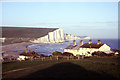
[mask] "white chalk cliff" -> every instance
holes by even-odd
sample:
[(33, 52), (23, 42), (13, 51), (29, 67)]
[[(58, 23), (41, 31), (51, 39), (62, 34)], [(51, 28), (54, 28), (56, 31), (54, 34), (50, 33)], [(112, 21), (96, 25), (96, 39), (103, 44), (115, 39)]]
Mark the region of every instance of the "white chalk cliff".
[(80, 38), (70, 34), (64, 34), (65, 40), (73, 40), (80, 39)]
[(65, 34), (63, 29), (59, 29), (61, 28), (55, 30), (51, 32), (50, 32), (46, 35), (42, 37), (38, 38), (34, 40), (30, 40), (30, 42), (37, 43), (56, 43), (63, 42), (71, 40), (82, 39), (88, 39), (90, 38), (86, 36), (82, 38), (69, 34)]
[(91, 39), (91, 37), (85, 36), (76, 36), (79, 37), (81, 39)]
[(37, 40), (33, 40), (30, 42), (37, 43), (55, 43), (64, 42), (65, 41), (64, 36), (64, 30), (62, 29), (56, 29), (55, 31), (51, 32), (50, 32), (45, 36), (35, 39)]

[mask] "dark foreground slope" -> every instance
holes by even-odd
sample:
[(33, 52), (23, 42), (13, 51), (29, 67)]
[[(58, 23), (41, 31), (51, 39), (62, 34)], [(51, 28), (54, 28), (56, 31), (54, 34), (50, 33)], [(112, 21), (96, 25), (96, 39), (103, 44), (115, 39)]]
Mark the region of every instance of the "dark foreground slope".
[[(3, 73), (6, 72), (13, 70), (14, 70), (14, 72), (10, 72), (5, 74), (3, 74), (3, 80), (37, 80), (35, 79), (42, 80), (48, 79), (55, 80), (65, 80), (69, 79), (76, 80), (76, 79), (81, 80), (120, 80), (120, 71), (119, 66), (120, 68), (119, 59), (120, 61), (119, 57), (89, 57), (91, 58), (79, 59), (81, 60), (71, 59), (73, 60), (61, 59), (57, 60), (53, 58), (52, 60), (46, 58), (46, 59), (42, 61), (41, 59), (32, 60), (17, 62), (8, 62), (1, 64), (4, 66), (2, 67)], [(23, 69), (25, 70), (19, 70), (22, 69)], [(28, 68), (26, 69), (23, 68)]]
[(22, 42), (29, 42), (27, 41), (31, 40), (42, 37), (46, 35), (50, 32), (54, 31), (55, 30), (59, 28), (34, 28), (20, 27), (2, 27), (2, 37), (8, 38), (6, 39), (4, 44), (8, 44)]

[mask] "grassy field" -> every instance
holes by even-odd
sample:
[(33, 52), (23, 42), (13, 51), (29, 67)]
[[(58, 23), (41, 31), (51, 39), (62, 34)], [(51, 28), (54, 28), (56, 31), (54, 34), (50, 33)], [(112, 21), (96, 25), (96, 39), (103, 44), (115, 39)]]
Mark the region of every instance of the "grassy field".
[(3, 80), (11, 79), (20, 80), (28, 78), (31, 79), (49, 79), (47, 78), (56, 79), (75, 79), (73, 80), (80, 78), (78, 79), (83, 79), (102, 80), (106, 80), (110, 79), (115, 80), (120, 79), (120, 65), (119, 63), (120, 59), (117, 57), (112, 57), (100, 58), (93, 57), (84, 59), (76, 60), (70, 60), (62, 59), (58, 60), (58, 61), (54, 59), (52, 60), (48, 60), (48, 59), (43, 61), (41, 60), (37, 60), (29, 61), (31, 60), (26, 61), (16, 62), (11, 62), (3, 63), (3, 73), (17, 69), (22, 69), (24, 70), (20, 70), (3, 74)]

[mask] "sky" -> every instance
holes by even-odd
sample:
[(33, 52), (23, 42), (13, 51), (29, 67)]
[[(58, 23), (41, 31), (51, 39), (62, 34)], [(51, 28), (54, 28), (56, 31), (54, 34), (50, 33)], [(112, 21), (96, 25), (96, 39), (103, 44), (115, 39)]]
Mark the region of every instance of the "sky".
[(65, 33), (72, 34), (78, 36), (88, 36), (92, 38), (118, 38), (118, 2), (3, 2), (2, 5), (2, 25), (4, 26), (23, 27), (30, 27), (55, 28), (61, 28), (63, 29)]

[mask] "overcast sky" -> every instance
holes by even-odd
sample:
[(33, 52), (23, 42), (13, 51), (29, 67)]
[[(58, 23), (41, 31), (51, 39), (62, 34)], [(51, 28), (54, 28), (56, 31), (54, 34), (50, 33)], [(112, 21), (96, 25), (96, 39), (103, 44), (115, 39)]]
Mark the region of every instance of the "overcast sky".
[(89, 36), (93, 38), (117, 38), (118, 36), (118, 3), (116, 2), (5, 2), (3, 3), (2, 4), (2, 22), (4, 26), (31, 27), (40, 27), (55, 28), (57, 28), (55, 27), (64, 29), (65, 33), (74, 34), (72, 35), (81, 36)]

